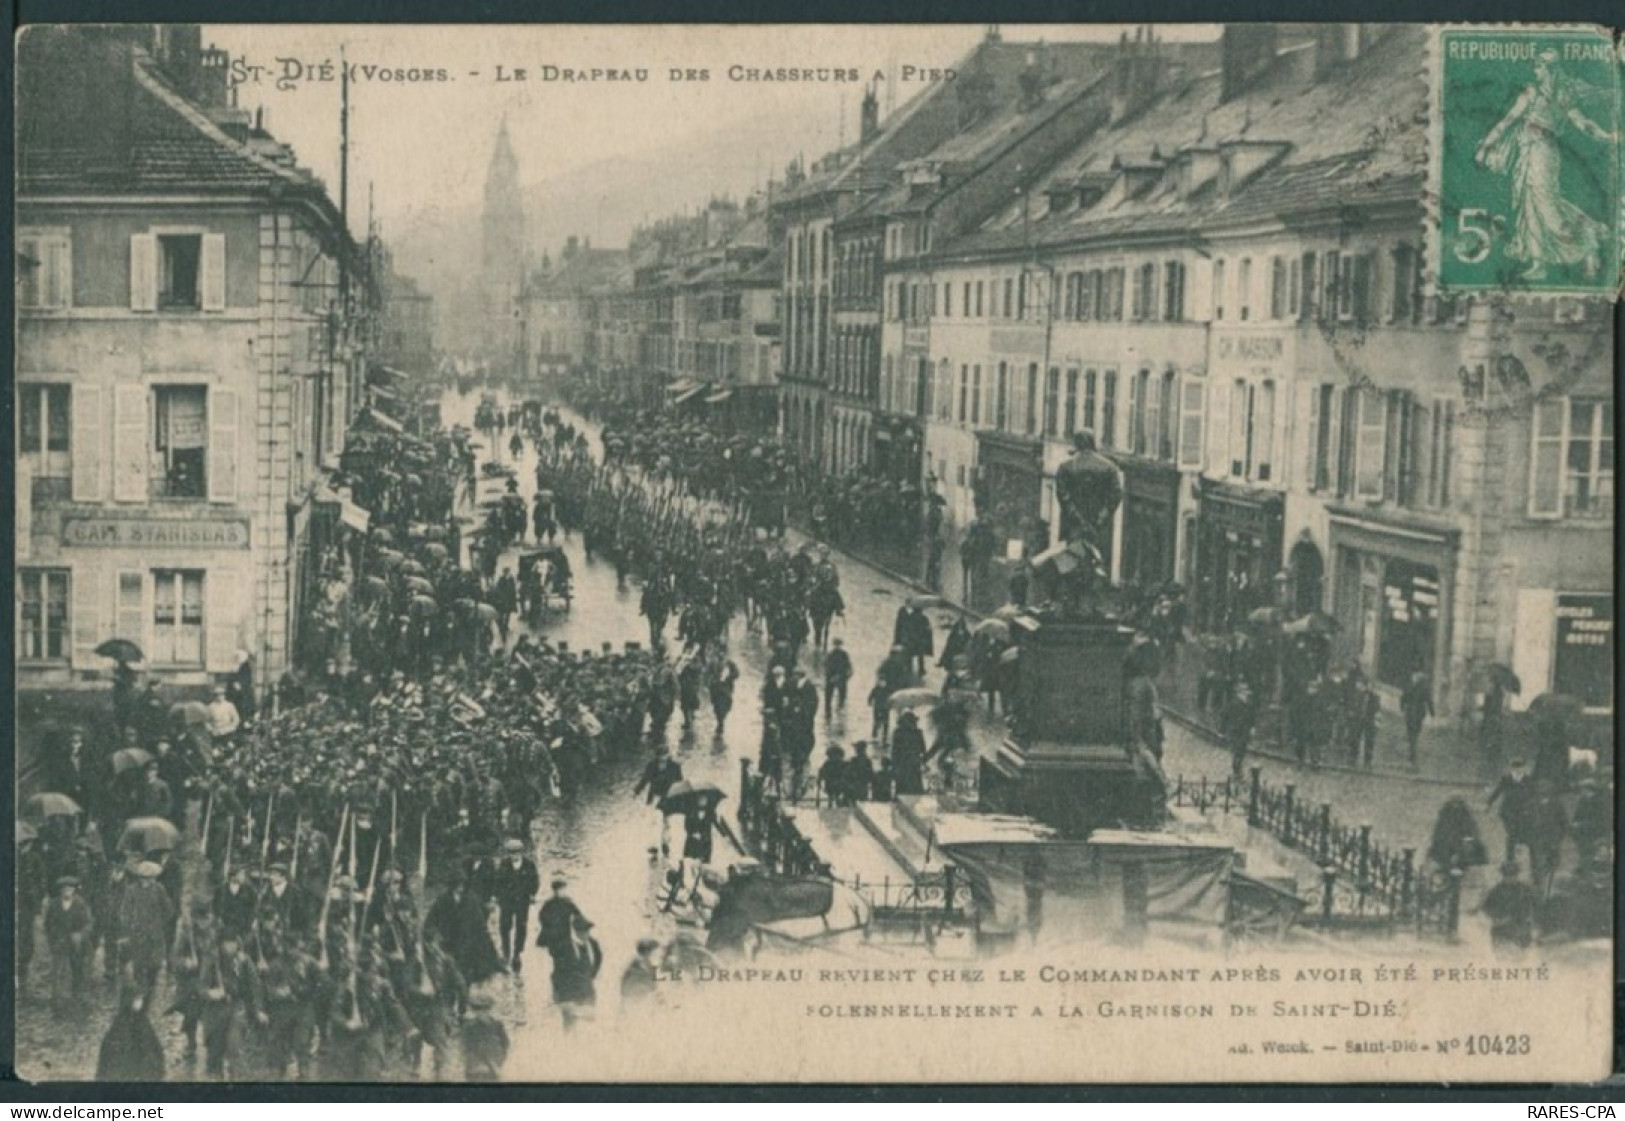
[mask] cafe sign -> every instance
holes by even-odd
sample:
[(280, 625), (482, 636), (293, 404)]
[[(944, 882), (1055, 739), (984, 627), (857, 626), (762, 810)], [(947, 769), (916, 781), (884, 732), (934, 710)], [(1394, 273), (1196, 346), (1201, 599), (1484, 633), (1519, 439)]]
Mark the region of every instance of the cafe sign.
[(250, 544), (249, 520), (245, 518), (228, 518), (216, 517), (184, 520), (170, 519), (160, 520), (125, 517), (71, 516), (64, 519), (61, 539), (64, 546), (99, 548), (160, 548), (247, 549)]

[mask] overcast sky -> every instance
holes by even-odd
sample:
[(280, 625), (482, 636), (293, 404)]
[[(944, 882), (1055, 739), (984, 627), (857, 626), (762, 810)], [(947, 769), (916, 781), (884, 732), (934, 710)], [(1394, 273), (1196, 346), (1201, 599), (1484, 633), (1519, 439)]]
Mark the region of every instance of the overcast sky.
[[(890, 98), (898, 106), (925, 85), (924, 71), (953, 65), (985, 32), (985, 26), (920, 26), (335, 26), (217, 25), (204, 28), (204, 40), (263, 70), (239, 75), (239, 105), (266, 108), (269, 128), (337, 192), (340, 83), (316, 80), (319, 64), (344, 57), (357, 65), (446, 71), (448, 81), (385, 81), (356, 74), (351, 84), (352, 224), (361, 233), (369, 181), (375, 185), (378, 214), (388, 228), (425, 205), (472, 206), (480, 197), (498, 118), (506, 111), (525, 185), (614, 156), (635, 154), (720, 130), (766, 108), (796, 123), (771, 150), (736, 151), (733, 179), (756, 182), (802, 151), (811, 159), (855, 135), (862, 82), (748, 82), (728, 80), (729, 67), (857, 69), (865, 82), (877, 71), (896, 75)], [(1121, 27), (1057, 26), (1002, 28), (1006, 41), (1116, 39)], [(545, 66), (580, 70), (646, 68), (646, 83), (544, 81)], [(1211, 38), (1212, 28), (1178, 27), (1164, 31), (1167, 38)], [(670, 81), (672, 68), (710, 71), (706, 82)], [(528, 81), (497, 82), (498, 69), (527, 71)], [(277, 78), (300, 72), (292, 88), (278, 89)], [(905, 81), (904, 67), (915, 67), (920, 76)]]

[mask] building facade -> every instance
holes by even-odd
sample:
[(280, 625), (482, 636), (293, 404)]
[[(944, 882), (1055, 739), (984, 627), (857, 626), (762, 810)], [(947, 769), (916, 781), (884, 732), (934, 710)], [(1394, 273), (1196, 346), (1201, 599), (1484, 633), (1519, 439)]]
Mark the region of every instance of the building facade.
[(311, 571), (318, 482), (336, 460), (359, 399), (365, 360), (340, 288), (361, 259), (320, 183), (295, 165), (291, 153), (225, 101), (225, 55), (201, 49), (194, 29), (130, 27), (107, 31), (45, 31), (25, 37), (18, 64), (30, 70), (19, 109), (17, 624), (19, 687), (65, 689), (104, 679), (112, 665), (94, 650), (113, 636), (138, 642), (150, 670), (174, 684), (201, 685), (251, 656), (262, 684), (290, 666)]

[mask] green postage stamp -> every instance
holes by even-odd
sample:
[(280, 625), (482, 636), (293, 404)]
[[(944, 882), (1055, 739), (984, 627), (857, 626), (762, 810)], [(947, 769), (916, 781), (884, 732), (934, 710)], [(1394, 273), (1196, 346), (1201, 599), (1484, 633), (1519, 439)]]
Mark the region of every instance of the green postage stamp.
[(1432, 273), (1441, 291), (1499, 290), (1555, 295), (1612, 297), (1619, 287), (1621, 238), (1620, 52), (1608, 30), (1592, 26), (1438, 29), (1433, 42), (1430, 192), (1437, 223), (1430, 236)]

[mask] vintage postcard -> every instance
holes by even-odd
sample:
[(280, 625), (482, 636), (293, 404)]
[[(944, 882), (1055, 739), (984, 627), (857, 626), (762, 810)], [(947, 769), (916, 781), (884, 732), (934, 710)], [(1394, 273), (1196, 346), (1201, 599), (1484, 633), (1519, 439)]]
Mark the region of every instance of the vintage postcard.
[(16, 1039), (22, 1076), (53, 1081), (1591, 1082), (1609, 1074), (1614, 1034), (1615, 335), (1621, 268), (1621, 62), (1614, 32), (1586, 25), (199, 26), (33, 26), (16, 40)]

